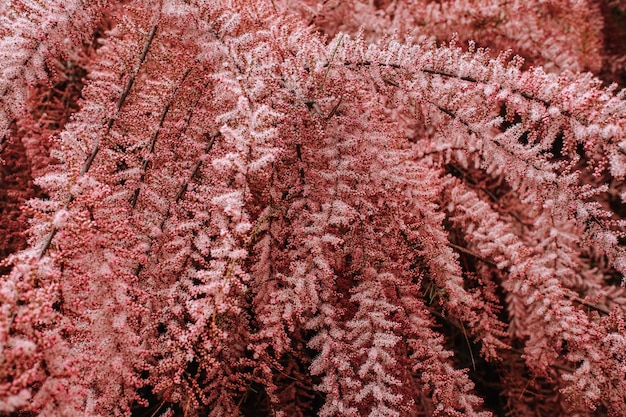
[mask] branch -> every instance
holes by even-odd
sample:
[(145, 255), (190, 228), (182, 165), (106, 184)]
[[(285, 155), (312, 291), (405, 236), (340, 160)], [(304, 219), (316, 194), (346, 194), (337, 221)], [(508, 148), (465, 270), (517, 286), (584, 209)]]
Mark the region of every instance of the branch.
[[(503, 86), (499, 84), (494, 84), (486, 80), (482, 80), (474, 77), (458, 75), (444, 71), (434, 69), (427, 67), (418, 69), (418, 71), (427, 74), (436, 75), (449, 78), (452, 78), (472, 83), (478, 83), (495, 87), (500, 91), (504, 90)], [(540, 103), (546, 107), (556, 107), (560, 113), (578, 122), (583, 126), (588, 127), (589, 123), (582, 121), (571, 112), (558, 107), (552, 102), (535, 96), (535, 95), (512, 88), (509, 91), (522, 97), (530, 101)], [(353, 66), (371, 66), (376, 65), (380, 67), (385, 67), (404, 70), (411, 73), (411, 69), (406, 68), (398, 64), (388, 63), (375, 63), (366, 60), (358, 62), (344, 61), (344, 66), (348, 67)], [(399, 87), (398, 83), (393, 83), (388, 80), (382, 80), (387, 84)], [(620, 147), (616, 147), (619, 152), (626, 155), (626, 151)], [(330, 63), (325, 63), (324, 67), (330, 66)], [(307, 71), (310, 69), (304, 67)]]
[[(202, 158), (200, 158), (193, 167), (189, 176), (189, 179), (182, 184), (177, 192), (174, 200), (174, 204), (178, 203), (186, 191), (189, 183), (195, 178), (202, 164)], [(204, 152), (204, 155), (208, 154), (212, 148), (216, 139), (221, 136), (221, 132), (218, 132), (212, 136)], [(162, 233), (165, 223), (170, 215), (170, 206), (168, 206), (167, 211), (161, 220), (159, 225), (159, 229)], [(138, 276), (144, 267), (144, 265), (139, 263), (135, 271), (135, 276)], [(151, 237), (148, 247), (145, 252), (145, 254), (150, 254), (154, 241)], [(205, 134), (205, 138), (209, 138), (210, 134)]]
[[(116, 110), (114, 115), (110, 117), (106, 125), (106, 129), (103, 137), (107, 137), (128, 95), (141, 66), (144, 62), (149, 48), (155, 35), (157, 29), (157, 25), (155, 25), (150, 32), (147, 39), (134, 72), (129, 79), (116, 105)], [(97, 138), (91, 152), (80, 171), (80, 176), (88, 172), (100, 148), (100, 139)], [(40, 260), (45, 254), (50, 246), (51, 242), (57, 231), (57, 227), (53, 225), (52, 229), (46, 238), (43, 246), (38, 256), (37, 260)], [(64, 205), (63, 210), (67, 209), (75, 197), (71, 194), (67, 199)]]
[[(165, 119), (170, 108), (178, 91), (193, 68), (188, 68), (184, 73), (180, 81), (175, 88), (171, 95), (170, 99), (161, 113), (157, 127), (152, 136), (148, 149), (151, 156), (154, 152), (156, 141), (159, 135)], [(149, 163), (149, 158), (144, 157), (142, 161), (142, 172), (140, 178), (140, 184), (144, 183), (147, 170)], [(140, 185), (134, 191), (131, 200), (131, 208), (134, 209), (136, 205), (140, 191)]]
[[(566, 289), (566, 296), (577, 303), (583, 305), (599, 312), (608, 316), (611, 312), (606, 308), (600, 305), (594, 304), (586, 300), (581, 298), (573, 291)], [(449, 242), (447, 245), (463, 253), (473, 257), (480, 261), (489, 265), (497, 268), (497, 264), (489, 259), (485, 258), (470, 250), (464, 247), (457, 245), (453, 243)], [(503, 269), (508, 273), (508, 268)]]

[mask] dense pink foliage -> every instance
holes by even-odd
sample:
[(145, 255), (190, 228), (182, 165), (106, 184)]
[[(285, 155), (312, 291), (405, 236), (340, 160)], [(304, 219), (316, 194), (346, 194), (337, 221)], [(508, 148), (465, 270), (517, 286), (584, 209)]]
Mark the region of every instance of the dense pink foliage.
[(0, 257), (0, 416), (245, 416), (626, 416), (626, 289), (626, 223), (626, 92), (604, 80), (624, 81), (625, 51), (605, 29), (625, 22), (624, 1), (584, 0), (507, 1), (485, 0), (161, 0), (7, 0), (0, 3), (0, 158)]

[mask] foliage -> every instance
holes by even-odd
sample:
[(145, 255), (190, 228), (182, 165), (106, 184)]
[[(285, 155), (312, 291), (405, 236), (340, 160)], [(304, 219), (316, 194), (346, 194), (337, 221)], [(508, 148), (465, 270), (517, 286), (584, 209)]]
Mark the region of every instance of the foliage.
[(623, 1), (557, 0), (503, 3), (493, 0), (305, 0), (190, 0), (64, 1), (12, 0), (0, 3), (0, 112), (2, 265), (0, 283), (0, 414), (14, 416), (395, 416), (626, 416), (625, 240), (626, 92), (602, 80), (622, 81), (626, 51), (604, 30), (624, 18)]

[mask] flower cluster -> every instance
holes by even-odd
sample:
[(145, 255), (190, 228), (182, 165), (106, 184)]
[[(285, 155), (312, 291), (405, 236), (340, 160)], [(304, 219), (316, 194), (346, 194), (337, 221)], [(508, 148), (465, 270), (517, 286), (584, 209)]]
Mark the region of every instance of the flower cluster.
[(599, 0), (507, 2), (488, 0), (291, 1), (287, 0), (135, 0), (63, 1), (13, 0), (0, 4), (0, 158), (0, 257), (0, 416), (341, 416), (345, 417), (458, 416), (626, 416), (626, 289), (626, 222), (626, 93), (603, 80), (620, 80), (622, 67), (609, 62), (619, 53), (604, 29), (619, 20), (624, 6)]

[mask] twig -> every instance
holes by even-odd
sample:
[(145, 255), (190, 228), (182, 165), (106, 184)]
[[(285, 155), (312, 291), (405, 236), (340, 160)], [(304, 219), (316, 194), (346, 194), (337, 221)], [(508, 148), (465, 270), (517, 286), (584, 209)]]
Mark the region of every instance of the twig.
[(497, 268), (497, 263), (496, 263), (477, 254), (463, 247), (450, 242), (447, 245), (461, 252), (471, 256), (489, 265)]
[[(158, 125), (153, 133), (148, 150), (149, 154), (153, 154), (156, 144), (157, 139), (159, 135), (165, 119), (178, 91), (190, 73), (192, 69), (188, 68), (184, 73), (181, 80), (176, 86), (171, 95), (170, 99), (164, 108), (160, 116)], [(144, 184), (146, 172), (149, 164), (149, 158), (144, 157), (142, 163), (142, 171), (139, 182)], [(134, 209), (138, 200), (140, 189), (139, 185), (134, 191), (131, 201), (131, 207)]]
[[(128, 95), (141, 66), (144, 62), (148, 51), (157, 30), (157, 25), (155, 25), (149, 34), (143, 49), (138, 63), (133, 74), (129, 79), (123, 92), (116, 105), (116, 112), (108, 121), (106, 125), (106, 130), (103, 137), (106, 137), (109, 133)], [(90, 154), (81, 168), (80, 175), (82, 175), (88, 172), (100, 148), (100, 139), (98, 138), (95, 143)], [(53, 226), (45, 240), (42, 248), (38, 256), (37, 260), (41, 259), (47, 251), (51, 244), (53, 238), (57, 231), (57, 227)], [(70, 195), (67, 199), (62, 210), (67, 210), (67, 209), (74, 199), (74, 195)]]

